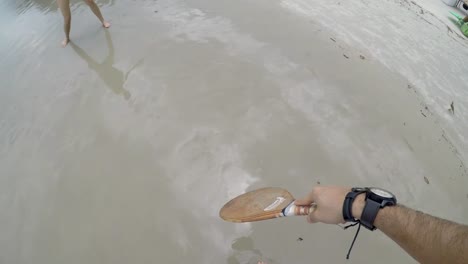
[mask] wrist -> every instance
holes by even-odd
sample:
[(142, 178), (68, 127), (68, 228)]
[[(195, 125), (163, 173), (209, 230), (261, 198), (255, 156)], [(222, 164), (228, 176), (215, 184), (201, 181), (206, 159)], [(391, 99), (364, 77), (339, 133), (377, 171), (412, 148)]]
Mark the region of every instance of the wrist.
[(365, 202), (366, 194), (364, 193), (357, 195), (352, 205), (352, 209), (351, 209), (353, 217), (360, 220), (362, 213), (363, 210), (365, 206)]

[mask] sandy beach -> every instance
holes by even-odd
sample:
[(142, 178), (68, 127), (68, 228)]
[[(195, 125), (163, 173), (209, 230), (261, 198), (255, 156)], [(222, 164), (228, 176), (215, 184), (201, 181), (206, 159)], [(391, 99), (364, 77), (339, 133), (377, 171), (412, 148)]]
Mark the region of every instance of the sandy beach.
[[(454, 9), (437, 0), (330, 1), (314, 0), (227, 1), (223, 0), (97, 0), (103, 14), (113, 25), (104, 30), (83, 1), (71, 1), (72, 19), (71, 42), (65, 49), (59, 46), (63, 37), (61, 13), (54, 0), (4, 0), (0, 7), (0, 264), (111, 263), (256, 263), (261, 260), (270, 263), (415, 263), (413, 259), (379, 231), (362, 230), (349, 261), (344, 258), (356, 230), (321, 224), (309, 225), (301, 216), (249, 224), (233, 224), (222, 221), (217, 214), (226, 201), (249, 190), (267, 186), (284, 187), (297, 197), (305, 195), (316, 183), (355, 186), (377, 186), (393, 191), (401, 203), (440, 217), (468, 225), (468, 39), (461, 34), (449, 14)], [(448, 110), (453, 101), (454, 113)]]

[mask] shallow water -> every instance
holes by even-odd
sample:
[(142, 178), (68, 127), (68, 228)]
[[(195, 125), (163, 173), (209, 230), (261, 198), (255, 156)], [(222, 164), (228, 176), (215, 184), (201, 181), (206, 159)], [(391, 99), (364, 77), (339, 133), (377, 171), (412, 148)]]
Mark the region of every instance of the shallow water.
[[(210, 0), (100, 1), (102, 13), (113, 24), (109, 30), (104, 30), (83, 2), (72, 1), (72, 43), (63, 49), (58, 46), (62, 37), (62, 19), (54, 1), (3, 1), (0, 5), (0, 220), (0, 263), (256, 263), (259, 259), (272, 263), (365, 263), (411, 263), (412, 259), (379, 232), (362, 232), (349, 262), (344, 256), (354, 234), (353, 230), (344, 231), (335, 226), (308, 225), (302, 217), (239, 225), (221, 222), (217, 211), (229, 199), (248, 190), (265, 186), (280, 186), (289, 189), (296, 196), (304, 195), (318, 180), (323, 184), (374, 185), (392, 190), (401, 202), (436, 215), (465, 223), (468, 216), (468, 178), (463, 156), (466, 150), (463, 137), (463, 92), (459, 89), (456, 115), (442, 114), (443, 105), (433, 101), (446, 95), (429, 84), (446, 81), (437, 78), (446, 70), (453, 77), (453, 69), (421, 57), (422, 65), (428, 70), (428, 89), (409, 74), (416, 66), (387, 58), (409, 46), (412, 40), (400, 39), (401, 44), (364, 49), (359, 37), (347, 38), (360, 28), (352, 24), (349, 31), (336, 31), (348, 23), (343, 14), (330, 7), (328, 16), (332, 22), (304, 13), (298, 15), (287, 1), (214, 1)], [(450, 118), (459, 118), (460, 124), (453, 129), (450, 125)], [(383, 33), (371, 27), (365, 31), (376, 36)], [(327, 10), (323, 1), (314, 1), (318, 9)], [(349, 19), (360, 10), (348, 8)]]

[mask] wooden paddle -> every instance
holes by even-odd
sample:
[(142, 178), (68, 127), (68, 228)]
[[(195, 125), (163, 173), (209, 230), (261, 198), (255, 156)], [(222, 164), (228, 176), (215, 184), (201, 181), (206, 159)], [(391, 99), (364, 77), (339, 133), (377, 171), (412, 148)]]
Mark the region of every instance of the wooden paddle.
[(294, 205), (294, 198), (287, 190), (280, 188), (274, 188), (270, 187), (251, 191), (236, 197), (224, 205), (219, 212), (221, 218), (227, 221), (239, 223), (246, 222), (251, 222), (264, 220), (287, 216), (298, 215), (308, 215), (311, 211), (315, 209), (315, 205), (307, 206), (298, 206)]

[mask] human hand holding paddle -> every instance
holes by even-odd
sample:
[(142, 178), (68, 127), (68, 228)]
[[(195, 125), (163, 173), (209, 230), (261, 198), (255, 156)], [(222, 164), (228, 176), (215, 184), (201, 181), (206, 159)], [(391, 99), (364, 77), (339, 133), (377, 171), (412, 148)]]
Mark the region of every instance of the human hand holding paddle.
[[(301, 206), (309, 205), (313, 203), (316, 205), (316, 209), (311, 212), (307, 217), (307, 221), (310, 223), (315, 223), (320, 222), (328, 224), (340, 224), (345, 223), (342, 212), (343, 204), (346, 194), (352, 189), (348, 187), (334, 186), (316, 186), (312, 188), (311, 192), (301, 199), (296, 200), (293, 204)], [(358, 208), (361, 203), (353, 203), (353, 212), (359, 213), (363, 208)], [(364, 199), (364, 197), (357, 197), (357, 199)]]
[[(264, 188), (241, 195), (228, 202), (220, 211), (220, 215), (224, 220), (234, 222), (248, 222), (257, 221), (292, 215), (303, 215), (308, 212), (307, 222), (314, 223), (341, 224), (345, 222), (344, 215), (345, 199), (349, 200), (349, 193), (359, 192), (348, 206), (349, 212), (346, 217), (364, 225), (369, 224), (366, 220), (369, 216), (369, 210), (363, 213), (365, 206), (368, 210), (378, 195), (384, 202), (395, 198), (390, 193), (378, 188), (355, 188), (332, 186), (317, 186), (312, 188), (311, 192), (302, 199), (295, 201), (291, 194), (282, 188)], [(465, 263), (468, 258), (468, 226), (441, 219), (397, 204), (386, 206), (383, 202), (379, 207), (374, 219), (370, 223), (392, 239), (416, 260), (423, 263)], [(288, 208), (300, 208), (291, 212)], [(351, 248), (356, 239), (356, 233)], [(349, 257), (350, 249), (346, 258)]]
[(312, 190), (308, 195), (301, 199), (295, 200), (291, 194), (286, 190), (281, 188), (265, 188), (259, 189), (245, 193), (236, 197), (224, 205), (220, 212), (220, 217), (227, 221), (240, 223), (245, 222), (251, 222), (264, 220), (287, 216), (298, 215), (308, 216), (307, 220), (311, 223), (321, 222), (329, 224), (335, 224), (344, 223), (342, 213), (342, 202), (350, 189), (346, 187), (330, 186), (326, 187), (316, 186)]

